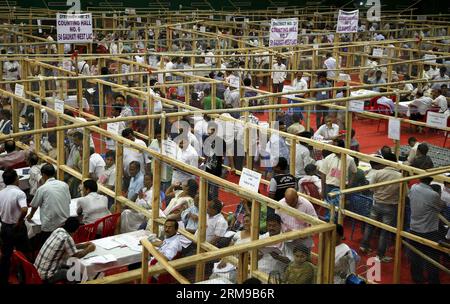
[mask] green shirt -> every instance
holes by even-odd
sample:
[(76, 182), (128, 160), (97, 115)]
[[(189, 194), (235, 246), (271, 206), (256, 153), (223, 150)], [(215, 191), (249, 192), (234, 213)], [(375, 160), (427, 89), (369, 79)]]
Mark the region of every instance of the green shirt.
[(315, 284), (315, 267), (311, 262), (306, 261), (300, 265), (298, 265), (293, 262), (289, 264), (285, 272), (285, 284)]
[[(212, 109), (211, 106), (211, 95), (204, 97), (203, 102), (204, 110), (208, 110)], [(220, 98), (216, 97), (216, 109), (223, 109), (223, 102)]]

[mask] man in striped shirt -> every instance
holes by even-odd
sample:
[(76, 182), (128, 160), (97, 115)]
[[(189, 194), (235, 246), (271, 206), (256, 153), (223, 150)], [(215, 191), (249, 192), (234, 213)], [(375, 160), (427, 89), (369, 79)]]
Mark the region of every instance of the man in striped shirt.
[(95, 250), (95, 245), (90, 242), (75, 245), (74, 241), (72, 237), (80, 225), (79, 220), (75, 217), (69, 217), (66, 221), (63, 227), (56, 228), (41, 248), (34, 264), (42, 280), (48, 283), (53, 283), (64, 280), (67, 280), (68, 267), (65, 266), (66, 257), (71, 257), (80, 258)]

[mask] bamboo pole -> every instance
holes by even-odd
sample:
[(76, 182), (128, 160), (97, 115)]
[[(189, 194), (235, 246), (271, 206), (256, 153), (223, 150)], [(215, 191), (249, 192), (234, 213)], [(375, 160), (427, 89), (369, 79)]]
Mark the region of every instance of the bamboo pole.
[(402, 250), (401, 245), (402, 247), (401, 240), (402, 242), (401, 236), (401, 232), (403, 229), (404, 224), (405, 208), (405, 199), (407, 191), (407, 185), (404, 181), (400, 186), (399, 198), (397, 210), (397, 222), (395, 242), (394, 270), (393, 277), (393, 284), (400, 284), (401, 266), (401, 256)]
[[(200, 178), (199, 197), (199, 204), (198, 223), (197, 234), (198, 232), (197, 239), (197, 254), (201, 254), (203, 251), (201, 245), (206, 239), (207, 212), (206, 214), (207, 207), (208, 189), (207, 182), (204, 178)], [(196, 274), (195, 278), (196, 282), (202, 281), (204, 277), (205, 265), (202, 263), (198, 263), (196, 266)]]

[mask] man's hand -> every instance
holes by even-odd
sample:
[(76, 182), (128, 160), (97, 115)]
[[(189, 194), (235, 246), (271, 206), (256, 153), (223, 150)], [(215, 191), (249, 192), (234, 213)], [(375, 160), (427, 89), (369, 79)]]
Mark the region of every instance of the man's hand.
[(31, 222), (32, 221), (32, 217), (30, 213), (26, 218), (28, 222)]

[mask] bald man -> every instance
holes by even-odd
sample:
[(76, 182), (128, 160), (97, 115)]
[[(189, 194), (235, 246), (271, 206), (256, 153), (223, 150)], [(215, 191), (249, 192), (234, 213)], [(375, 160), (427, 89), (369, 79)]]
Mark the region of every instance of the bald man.
[[(280, 205), (289, 206), (296, 209), (301, 212), (307, 214), (316, 218), (318, 217), (314, 208), (312, 204), (306, 199), (302, 197), (298, 196), (296, 189), (292, 188), (286, 189), (284, 198), (279, 201)], [(282, 220), (282, 228), (283, 232), (286, 232), (296, 230), (301, 230), (310, 226), (310, 224), (302, 220), (298, 219), (279, 210), (276, 210), (276, 213), (279, 214)], [(306, 238), (304, 244), (310, 248), (313, 244), (312, 239)]]

